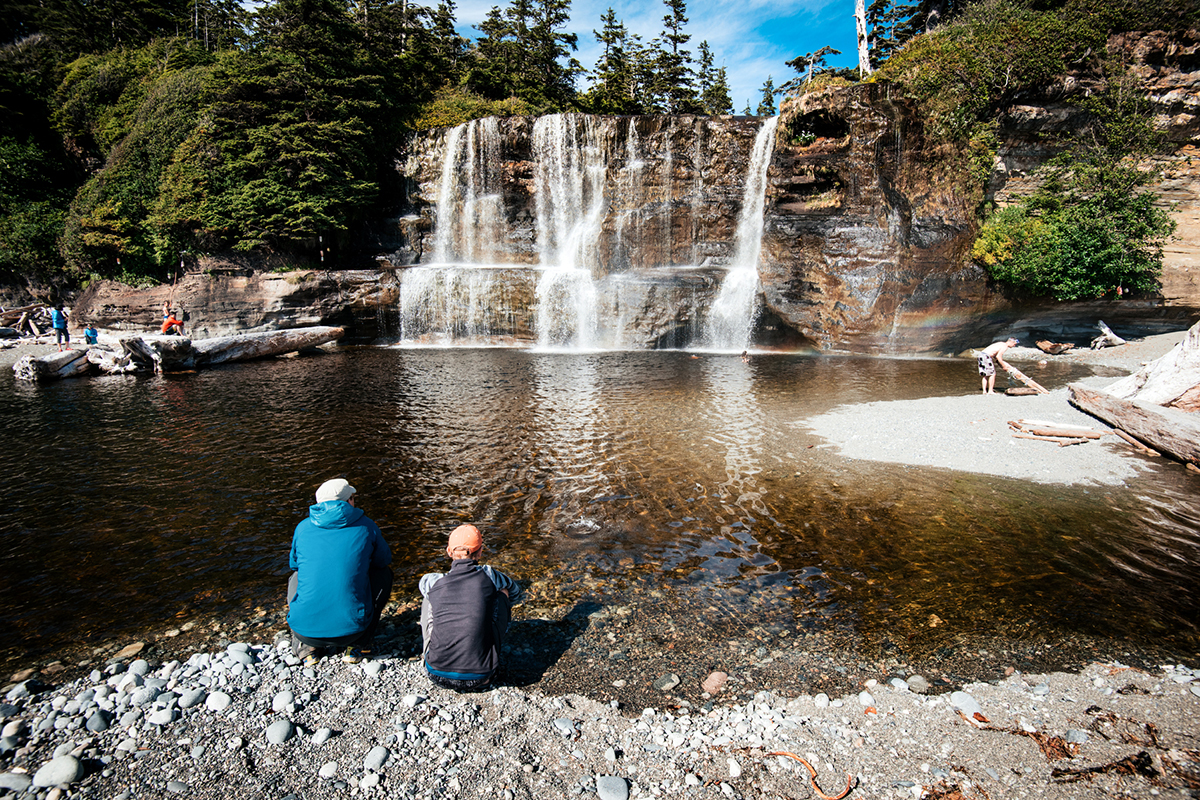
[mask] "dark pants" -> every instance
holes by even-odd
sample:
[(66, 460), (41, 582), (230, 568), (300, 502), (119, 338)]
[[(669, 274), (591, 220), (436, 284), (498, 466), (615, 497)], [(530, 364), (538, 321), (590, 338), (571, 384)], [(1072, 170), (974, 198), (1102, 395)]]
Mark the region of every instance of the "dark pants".
[[(362, 631), (344, 636), (328, 639), (319, 639), (302, 635), (293, 630), (293, 636), (300, 641), (317, 648), (336, 648), (354, 645), (366, 648), (370, 647), (382, 612), (389, 599), (393, 581), (393, 572), (388, 566), (369, 569), (368, 576), (372, 600), (372, 613), (367, 625)], [(298, 583), (298, 574), (294, 571), (289, 578), (286, 597), (288, 605), (296, 595)]]

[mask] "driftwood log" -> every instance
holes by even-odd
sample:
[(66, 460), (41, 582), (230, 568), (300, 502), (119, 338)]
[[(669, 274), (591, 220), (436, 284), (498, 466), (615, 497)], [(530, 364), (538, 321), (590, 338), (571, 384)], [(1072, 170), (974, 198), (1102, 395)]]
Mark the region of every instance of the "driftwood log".
[(25, 356), (13, 366), (17, 378), (30, 381), (51, 380), (85, 374), (94, 368), (107, 373), (127, 373), (145, 369), (156, 372), (194, 369), (224, 363), (279, 355), (304, 349), (339, 339), (344, 335), (344, 328), (322, 326), (276, 331), (259, 332), (195, 341), (175, 336), (135, 336), (120, 340), (123, 353), (119, 355), (104, 348), (94, 347), (87, 350), (71, 350), (40, 357)]
[(1200, 421), (1182, 411), (1161, 407), (1135, 400), (1124, 400), (1102, 391), (1071, 383), (1067, 397), (1072, 405), (1126, 432), (1152, 448), (1184, 462), (1200, 464)]
[(184, 337), (172, 336), (141, 336), (122, 339), (120, 344), (133, 360), (156, 372), (165, 372), (196, 369), (219, 364), (280, 355), (337, 340), (344, 335), (344, 328), (327, 326), (248, 333), (193, 341)]
[(1165, 355), (1147, 365), (1137, 372), (1108, 386), (1107, 391), (1114, 396), (1126, 400), (1135, 399), (1145, 402), (1178, 408), (1189, 412), (1200, 411), (1200, 322), (1196, 322), (1188, 331), (1184, 339)]
[(92, 366), (88, 360), (86, 351), (69, 349), (49, 355), (37, 357), (30, 355), (22, 356), (13, 366), (14, 375), (18, 380), (37, 381), (51, 381), (86, 374)]
[(1033, 389), (1039, 394), (1046, 394), (1050, 391), (1027, 376), (1018, 369), (1010, 364), (1008, 368), (1009, 373), (1027, 386)]
[(1125, 344), (1127, 341), (1118, 336), (1105, 324), (1103, 320), (1098, 320), (1098, 326), (1103, 333), (1091, 341), (1091, 349), (1098, 349), (1109, 346), (1117, 346)]
[(1068, 343), (1054, 343), (1047, 340), (1040, 340), (1035, 342), (1037, 348), (1049, 354), (1056, 355), (1069, 351), (1074, 348), (1074, 344)]

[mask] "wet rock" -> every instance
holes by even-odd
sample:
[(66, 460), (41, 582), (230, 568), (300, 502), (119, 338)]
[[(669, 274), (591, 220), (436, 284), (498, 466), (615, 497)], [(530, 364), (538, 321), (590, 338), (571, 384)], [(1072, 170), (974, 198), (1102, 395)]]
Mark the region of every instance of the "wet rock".
[(130, 658), (139, 654), (144, 650), (146, 646), (144, 642), (137, 642), (127, 646), (114, 655), (113, 659), (122, 660)]
[(702, 683), (701, 688), (702, 691), (710, 694), (715, 694), (721, 690), (725, 685), (728, 679), (727, 673), (720, 671), (714, 671), (708, 675)]
[(678, 675), (671, 673), (667, 673), (653, 682), (653, 687), (658, 690), (663, 691), (670, 691), (679, 685), (681, 681)]

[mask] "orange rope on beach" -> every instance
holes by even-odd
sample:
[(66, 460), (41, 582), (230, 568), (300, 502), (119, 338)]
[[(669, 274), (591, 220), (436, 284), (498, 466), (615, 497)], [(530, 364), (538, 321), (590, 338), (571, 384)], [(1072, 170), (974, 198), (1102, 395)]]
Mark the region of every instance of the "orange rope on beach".
[(847, 796), (851, 790), (853, 781), (851, 775), (847, 773), (847, 781), (846, 788), (839, 794), (835, 796), (826, 794), (821, 790), (816, 780), (816, 771), (812, 765), (805, 759), (793, 753), (786, 751), (777, 751), (766, 754), (768, 757), (773, 756), (785, 756), (793, 759), (804, 765), (808, 770), (810, 774), (810, 781), (815, 792), (824, 800), (841, 800)]

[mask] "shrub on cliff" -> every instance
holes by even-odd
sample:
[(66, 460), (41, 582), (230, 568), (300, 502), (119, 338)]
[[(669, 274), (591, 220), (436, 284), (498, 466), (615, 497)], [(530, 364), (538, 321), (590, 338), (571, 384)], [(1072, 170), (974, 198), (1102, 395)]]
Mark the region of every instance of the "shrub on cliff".
[(1158, 175), (1141, 165), (1158, 145), (1148, 105), (1131, 76), (1113, 76), (1105, 90), (1079, 102), (1089, 114), (1085, 125), (1062, 153), (1041, 171), (1042, 185), (1036, 193), (1021, 203), (993, 214), (984, 224), (971, 254), (996, 280), (1022, 294), (1052, 297), (1059, 300), (1082, 300), (1129, 292), (1151, 292), (1158, 288), (1164, 244), (1176, 226), (1166, 211), (1156, 206), (1156, 198), (1143, 189)]
[(413, 124), (413, 128), (418, 131), (441, 127), (453, 127), (468, 121), (489, 116), (513, 116), (535, 113), (528, 104), (517, 98), (510, 98), (502, 100), (488, 100), (463, 87), (451, 87), (438, 92), (434, 99), (421, 108), (419, 114)]

